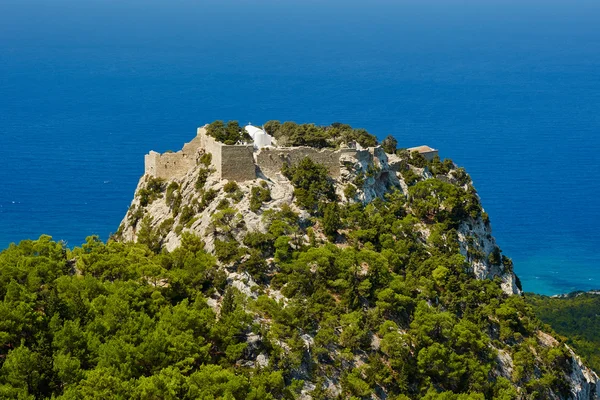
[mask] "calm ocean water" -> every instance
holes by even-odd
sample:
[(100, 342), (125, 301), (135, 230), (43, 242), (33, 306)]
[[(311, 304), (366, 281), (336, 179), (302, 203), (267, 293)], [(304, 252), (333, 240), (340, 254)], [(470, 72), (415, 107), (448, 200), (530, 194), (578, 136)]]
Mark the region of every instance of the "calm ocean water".
[(197, 126), (219, 118), (259, 123), (272, 119), (328, 124), (337, 120), (365, 128), (381, 137), (394, 134), (402, 147), (428, 143), (469, 171), (490, 215), (496, 237), (505, 254), (511, 257), (526, 290), (549, 294), (600, 288), (600, 238), (598, 234), (600, 182), (600, 7), (597, 1), (418, 1), (327, 2), (226, 1), (220, 2), (113, 0), (57, 1), (1, 0), (0, 9), (0, 247), (45, 233), (79, 246), (90, 233), (107, 238), (124, 216), (143, 168), (143, 155), (150, 150), (176, 150), (193, 137)]

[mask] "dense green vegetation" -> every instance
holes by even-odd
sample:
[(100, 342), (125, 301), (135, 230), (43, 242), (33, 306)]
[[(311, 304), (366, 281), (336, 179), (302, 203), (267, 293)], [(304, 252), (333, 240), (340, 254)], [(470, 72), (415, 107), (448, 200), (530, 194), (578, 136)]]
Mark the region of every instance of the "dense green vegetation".
[[(377, 138), (369, 133), (364, 129), (353, 128), (349, 125), (340, 123), (334, 123), (328, 126), (320, 126), (313, 124), (300, 124), (290, 121), (282, 122), (271, 120), (264, 124), (265, 131), (276, 139), (279, 146), (308, 146), (317, 148), (336, 147), (343, 143), (355, 142), (364, 147), (372, 147), (378, 144)], [(244, 129), (237, 121), (229, 121), (225, 123), (219, 120), (213, 122), (207, 126), (207, 134), (218, 141), (229, 145), (250, 142), (251, 138)], [(389, 137), (385, 148), (390, 146)]]
[(264, 124), (265, 131), (276, 139), (278, 145), (285, 146), (309, 146), (318, 148), (335, 147), (342, 143), (347, 143), (355, 142), (364, 147), (369, 147), (376, 146), (378, 142), (375, 136), (362, 129), (357, 129), (353, 128), (349, 125), (340, 123), (334, 123), (329, 126), (318, 126), (314, 124), (299, 124), (289, 121), (282, 123), (272, 119)]
[(582, 358), (587, 361), (588, 365), (596, 371), (600, 373), (600, 294), (576, 292), (563, 297), (550, 297), (528, 293), (526, 295), (527, 302), (531, 305), (540, 319), (551, 326), (557, 333), (568, 338), (567, 343), (571, 345)]
[(207, 299), (212, 293), (225, 290), (225, 273), (218, 270), (214, 258), (203, 252), (201, 240), (185, 235), (182, 247), (169, 254), (157, 255), (141, 244), (103, 243), (91, 236), (82, 247), (71, 251), (43, 236), (39, 240), (22, 242), (0, 253), (0, 293), (3, 299), (0, 305), (0, 398), (41, 398), (60, 395), (67, 399), (90, 398), (101, 399), (114, 398), (165, 399), (226, 397), (261, 399), (291, 395), (296, 386), (285, 384), (283, 372), (274, 370), (250, 370), (235, 365), (248, 349), (245, 333), (260, 330), (244, 310), (245, 302), (234, 289), (227, 289), (219, 318), (207, 304)]
[(333, 183), (328, 174), (326, 167), (314, 162), (309, 158), (304, 158), (299, 163), (290, 166), (285, 163), (281, 173), (289, 179), (295, 189), (294, 194), (297, 204), (302, 208), (315, 212), (320, 210), (320, 206), (324, 205), (329, 201), (335, 201), (336, 197)]
[(234, 145), (240, 143), (250, 142), (251, 138), (243, 128), (239, 125), (238, 121), (229, 121), (225, 124), (223, 121), (217, 120), (207, 126), (207, 134), (218, 141), (228, 145)]
[(263, 203), (267, 202), (271, 200), (271, 194), (269, 189), (265, 181), (262, 181), (260, 186), (256, 186), (251, 189), (250, 208), (251, 211), (256, 212), (262, 207)]
[[(0, 255), (0, 398), (127, 399), (295, 399), (303, 389), (314, 398), (368, 399), (377, 396), (392, 399), (546, 399), (552, 394), (567, 395), (571, 358), (563, 343), (550, 344), (538, 330), (546, 328), (522, 296), (509, 296), (502, 291), (499, 280), (476, 280), (468, 262), (477, 258), (512, 269), (511, 262), (496, 249), (485, 255), (470, 250), (466, 259), (459, 251), (457, 224), (486, 217), (467, 174), (449, 162), (423, 160), (418, 154), (406, 154), (409, 163), (418, 163), (444, 179), (428, 179), (416, 174), (406, 195), (396, 189), (370, 203), (340, 202), (326, 168), (307, 159), (282, 170), (293, 186), (295, 206), (264, 207), (271, 199), (267, 183), (252, 184), (247, 203), (239, 183), (228, 182), (219, 190), (207, 186), (202, 174), (194, 180), (200, 197), (182, 206), (180, 184), (155, 181), (146, 184), (150, 199), (164, 196), (173, 214), (157, 227), (141, 207), (136, 209), (138, 243), (104, 242), (92, 236), (79, 248), (71, 250), (47, 236), (11, 246)], [(217, 205), (203, 238), (184, 231), (214, 201)], [(181, 246), (170, 253), (160, 247), (165, 234), (172, 229), (182, 234)], [(252, 211), (262, 218), (264, 231), (249, 230), (240, 213)], [(501, 357), (512, 359), (512, 370), (502, 368)], [(207, 253), (204, 241), (213, 244), (212, 254)], [(251, 210), (237, 208), (246, 203)]]

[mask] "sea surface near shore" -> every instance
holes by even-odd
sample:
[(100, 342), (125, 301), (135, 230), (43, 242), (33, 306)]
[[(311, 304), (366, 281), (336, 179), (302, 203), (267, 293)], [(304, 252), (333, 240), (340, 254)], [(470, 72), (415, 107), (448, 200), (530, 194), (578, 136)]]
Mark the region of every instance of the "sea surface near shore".
[(48, 234), (73, 246), (83, 243), (87, 235), (96, 234), (105, 239), (116, 230), (129, 205), (138, 179), (143, 173), (143, 155), (149, 151), (177, 150), (194, 136), (197, 126), (218, 119), (257, 123), (272, 119), (323, 124), (339, 121), (365, 128), (382, 138), (392, 133), (403, 147), (428, 144), (467, 169), (473, 179), (503, 252), (512, 259), (526, 291), (548, 294), (600, 288), (600, 237), (598, 233), (600, 182), (600, 14), (598, 2), (493, 2), (457, 1), (393, 2), (377, 0), (367, 6), (354, 2), (232, 2), (118, 2), (28, 1), (0, 3), (0, 249), (20, 240)]

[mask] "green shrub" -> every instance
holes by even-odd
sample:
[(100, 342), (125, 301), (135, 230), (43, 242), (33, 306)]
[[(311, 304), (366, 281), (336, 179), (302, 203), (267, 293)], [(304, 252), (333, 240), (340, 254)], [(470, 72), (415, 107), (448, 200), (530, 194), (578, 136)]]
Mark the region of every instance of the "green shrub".
[(250, 206), (250, 210), (256, 213), (262, 206), (264, 202), (268, 202), (271, 201), (271, 194), (270, 190), (265, 182), (263, 180), (260, 187), (252, 187), (251, 191)]
[(208, 152), (206, 152), (202, 154), (202, 155), (199, 159), (199, 163), (202, 164), (208, 168), (209, 167), (210, 167), (212, 160), (212, 154)]
[(263, 233), (259, 231), (255, 231), (253, 232), (248, 232), (243, 240), (243, 244), (251, 248), (256, 249), (262, 251), (266, 255), (274, 253), (274, 236), (268, 233)]
[(230, 194), (235, 192), (235, 191), (239, 190), (239, 185), (234, 181), (229, 181), (224, 185), (223, 189), (226, 193)]
[(464, 168), (457, 168), (456, 170), (452, 171), (452, 175), (456, 182), (459, 186), (463, 186), (468, 185), (471, 181), (470, 177), (466, 172)]
[(269, 121), (264, 124), (265, 131), (276, 139), (278, 144), (284, 146), (308, 146), (317, 148), (334, 147), (344, 143), (356, 142), (364, 147), (372, 147), (377, 145), (377, 140), (375, 136), (363, 129), (354, 129), (350, 125), (338, 123), (333, 123), (329, 126), (318, 126), (314, 124), (298, 124), (291, 121), (287, 121), (282, 124), (278, 121)]
[(213, 171), (211, 169), (205, 168), (200, 168), (198, 172), (198, 176), (196, 181), (195, 184), (195, 188), (198, 190), (202, 190), (207, 182), (208, 178)]
[(210, 189), (202, 192), (201, 203), (200, 201), (199, 208), (199, 212), (200, 212), (204, 211), (217, 196), (219, 192), (219, 191), (214, 189)]
[(175, 193), (180, 187), (178, 183), (176, 182), (172, 182), (168, 185), (165, 199), (168, 205), (172, 205), (173, 201), (175, 197)]
[(410, 159), (409, 163), (414, 166), (420, 168), (425, 168), (428, 164), (428, 162), (426, 158), (421, 154), (417, 151), (414, 151), (410, 152)]
[(392, 135), (388, 135), (382, 142), (381, 145), (385, 152), (389, 154), (395, 154), (398, 142), (397, 141)]
[(407, 168), (403, 170), (402, 170), (401, 174), (403, 179), (408, 186), (411, 186), (415, 184), (420, 180), (420, 176), (415, 173), (411, 168), (407, 166)]
[(335, 241), (338, 231), (341, 226), (340, 211), (339, 207), (337, 203), (333, 202), (326, 205), (324, 209), (323, 224), (323, 228), (324, 232), (330, 241)]
[(296, 204), (302, 208), (306, 209), (312, 212), (317, 212), (320, 202), (335, 201), (336, 197), (332, 180), (329, 176), (327, 168), (321, 164), (317, 163), (306, 157), (296, 164), (291, 166), (284, 164), (282, 170), (282, 174), (290, 180), (295, 189), (294, 193)]
[(132, 206), (129, 211), (128, 214), (128, 220), (129, 224), (133, 226), (137, 225), (138, 221), (144, 216), (144, 209), (140, 206), (141, 207)]
[(358, 191), (356, 186), (354, 184), (350, 183), (344, 188), (344, 195), (348, 202), (349, 201), (354, 200), (356, 196)]
[(215, 254), (219, 261), (226, 263), (232, 263), (239, 260), (243, 253), (241, 250), (238, 242), (232, 239), (226, 240), (222, 240), (216, 239), (214, 243), (215, 249)]
[(223, 121), (215, 121), (207, 126), (207, 134), (218, 141), (228, 145), (234, 145), (240, 142), (247, 142), (251, 141), (251, 138), (245, 130), (241, 127), (237, 121), (229, 121), (225, 125)]
[(218, 204), (216, 208), (218, 210), (222, 210), (230, 207), (230, 203), (229, 200), (225, 199), (222, 199)]
[(227, 197), (228, 197), (237, 203), (242, 200), (244, 195), (241, 189), (238, 184), (234, 181), (229, 181), (224, 186), (223, 190), (227, 193)]
[(139, 198), (140, 204), (143, 207), (145, 207), (161, 196), (165, 189), (165, 182), (163, 179), (152, 177), (150, 177), (144, 188), (140, 189), (137, 194)]
[(161, 240), (161, 235), (159, 231), (152, 228), (152, 220), (153, 220), (151, 216), (147, 216), (143, 218), (143, 219), (137, 232), (137, 242), (145, 245), (151, 250), (156, 253), (160, 251), (162, 243)]
[(183, 208), (180, 215), (180, 224), (181, 224), (185, 226), (196, 214), (194, 208), (188, 205), (187, 205), (183, 207)]

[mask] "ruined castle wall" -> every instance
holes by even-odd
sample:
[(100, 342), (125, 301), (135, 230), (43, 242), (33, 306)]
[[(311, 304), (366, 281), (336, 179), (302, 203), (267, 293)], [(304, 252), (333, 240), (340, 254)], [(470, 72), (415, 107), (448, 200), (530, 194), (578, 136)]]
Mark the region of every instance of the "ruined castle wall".
[(206, 128), (199, 128), (197, 138), (199, 138), (200, 144), (203, 149), (208, 153), (212, 154), (212, 167), (215, 169), (217, 176), (221, 177), (222, 169), (222, 149), (224, 145), (218, 142), (213, 138), (207, 135), (206, 134)]
[(183, 177), (195, 164), (195, 157), (187, 155), (181, 151), (176, 153), (167, 153), (161, 154), (153, 152), (145, 156), (145, 173), (162, 179), (169, 180)]
[(319, 150), (309, 147), (297, 147), (293, 148), (262, 148), (256, 156), (256, 163), (264, 175), (271, 177), (280, 172), (284, 164), (293, 164), (297, 163), (304, 158), (308, 157), (313, 161), (323, 164), (328, 170), (331, 175), (336, 178), (340, 176), (340, 158), (342, 154), (350, 153), (354, 154), (357, 150), (349, 149), (336, 150), (326, 149)]
[(145, 155), (144, 162), (145, 160), (145, 174), (155, 176), (156, 172), (156, 165), (160, 158), (160, 154), (156, 152), (152, 151), (150, 151), (150, 153)]
[(201, 137), (197, 135), (196, 137), (189, 142), (184, 145), (182, 151), (185, 155), (194, 156), (196, 155), (198, 151), (202, 146), (202, 139)]
[(370, 162), (378, 149), (360, 150), (345, 148), (336, 150), (328, 149), (317, 149), (309, 147), (273, 148), (262, 148), (255, 154), (253, 145), (226, 145), (207, 135), (205, 126), (197, 130), (197, 136), (191, 141), (183, 146), (182, 150), (176, 153), (168, 153), (160, 154), (152, 151), (145, 156), (146, 174), (169, 180), (182, 177), (197, 165), (199, 150), (212, 154), (211, 162), (217, 176), (221, 179), (236, 181), (244, 181), (256, 179), (257, 167), (265, 175), (272, 178), (279, 174), (284, 164), (296, 164), (306, 157), (325, 166), (332, 177), (337, 178), (341, 175), (341, 162), (349, 157), (355, 158), (360, 162)]
[(175, 153), (171, 152), (160, 154), (156, 152), (152, 151), (145, 156), (145, 173), (153, 176), (167, 180), (177, 179), (182, 177), (192, 168), (196, 165), (197, 153), (202, 144), (201, 139), (197, 136), (191, 141), (183, 146), (183, 149)]
[(199, 145), (212, 155), (212, 165), (215, 169), (217, 175), (222, 179), (226, 179), (236, 181), (241, 181), (252, 180), (256, 178), (256, 168), (253, 155), (253, 145), (224, 145), (206, 134), (206, 128), (199, 128), (198, 133)]
[(236, 181), (244, 181), (256, 179), (256, 167), (253, 155), (253, 145), (224, 145), (221, 149), (221, 178)]

